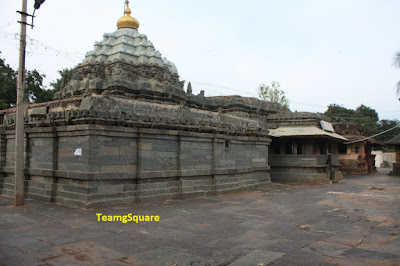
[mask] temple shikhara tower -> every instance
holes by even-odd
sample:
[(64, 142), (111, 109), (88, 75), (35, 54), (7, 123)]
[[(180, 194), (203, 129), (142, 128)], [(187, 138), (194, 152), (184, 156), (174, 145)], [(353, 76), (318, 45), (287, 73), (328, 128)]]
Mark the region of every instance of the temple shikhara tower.
[[(131, 10), (126, 0), (125, 15), (117, 21), (117, 31), (105, 35), (102, 41), (95, 43), (94, 48), (77, 67), (73, 77), (55, 96), (54, 100), (46, 103), (29, 105), (25, 117), (25, 197), (82, 207), (135, 203), (156, 200), (182, 198), (231, 192), (267, 185), (270, 181), (268, 158), (269, 138), (267, 116), (285, 109), (279, 105), (241, 96), (205, 97), (203, 93), (194, 96), (190, 87), (185, 91), (176, 66), (161, 55), (145, 35), (139, 32), (139, 22), (131, 16)], [(15, 109), (0, 110), (0, 194), (14, 195)]]
[(92, 94), (94, 93), (99, 94), (104, 93), (112, 95), (124, 95), (125, 97), (135, 97), (139, 94), (148, 92), (150, 98), (153, 98), (154, 92), (179, 94), (183, 92), (184, 83), (179, 80), (178, 72), (176, 67), (173, 63), (162, 57), (161, 53), (155, 49), (152, 43), (148, 40), (146, 35), (139, 33), (139, 23), (135, 18), (131, 16), (131, 11), (128, 0), (126, 6), (125, 15), (117, 21), (118, 30), (109, 34), (104, 34), (104, 38), (101, 42), (96, 42), (94, 50), (87, 53), (85, 60), (78, 67), (72, 80), (55, 96), (60, 99)]

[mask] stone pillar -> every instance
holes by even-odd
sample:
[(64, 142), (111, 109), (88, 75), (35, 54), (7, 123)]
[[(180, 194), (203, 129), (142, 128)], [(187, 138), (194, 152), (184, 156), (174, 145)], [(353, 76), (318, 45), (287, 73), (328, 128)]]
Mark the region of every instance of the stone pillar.
[(293, 143), (292, 148), (292, 154), (298, 154), (297, 151), (297, 143)]
[(316, 155), (320, 155), (320, 145), (317, 143), (313, 143), (313, 154)]
[(334, 142), (332, 142), (331, 144), (330, 142), (331, 154), (338, 154), (339, 152), (339, 148), (337, 147), (339, 147), (338, 143)]
[(309, 142), (305, 142), (303, 146), (303, 154), (308, 155), (312, 155), (313, 153), (313, 142), (311, 141), (307, 141)]
[(137, 135), (137, 140), (136, 138), (137, 144), (137, 169), (135, 190), (136, 192), (136, 203), (140, 203), (141, 191), (141, 187), (142, 179), (141, 181), (142, 175), (142, 151), (143, 145), (142, 141), (143, 137), (143, 133), (141, 133), (141, 128), (138, 128)]
[(365, 149), (367, 144), (365, 143), (363, 143), (359, 145), (359, 153), (363, 155), (364, 157), (367, 153), (366, 149)]
[(351, 144), (347, 144), (346, 147), (346, 153), (347, 155), (352, 154), (352, 145)]
[(57, 129), (58, 128), (54, 127), (52, 129), (52, 145), (53, 147), (52, 152), (53, 154), (52, 163), (53, 177), (54, 175), (54, 170), (55, 172), (58, 168), (58, 158), (59, 142)]
[(286, 154), (286, 149), (287, 141), (279, 141), (280, 149), (280, 154)]
[(7, 141), (5, 133), (6, 132), (2, 129), (0, 129), (0, 194), (1, 194), (5, 193), (3, 189), (4, 184), (5, 180), (5, 174), (3, 170), (6, 164), (6, 157)]
[(218, 143), (217, 139), (216, 134), (213, 135), (212, 150), (212, 186), (213, 194), (216, 194), (216, 177), (217, 159), (217, 148)]
[(52, 155), (53, 153), (52, 160), (52, 183), (50, 199), (51, 202), (55, 202), (57, 195), (58, 184), (58, 179), (56, 176), (56, 172), (58, 168), (58, 160), (59, 146), (59, 142), (57, 128), (53, 126), (52, 131)]
[(396, 149), (396, 163), (393, 164), (393, 169), (392, 174), (400, 176), (400, 147), (399, 145), (395, 147)]
[(24, 162), (25, 160), (24, 167), (24, 171), (25, 173), (25, 169), (30, 169), (30, 160), (32, 151), (31, 150), (31, 144), (30, 135), (26, 130), (25, 133), (25, 143)]
[(179, 199), (180, 199), (184, 198), (182, 196), (183, 191), (182, 186), (183, 185), (182, 182), (182, 138), (180, 134), (180, 132), (178, 132), (178, 147), (177, 162), (178, 180), (178, 195)]
[(6, 161), (6, 153), (7, 143), (6, 136), (4, 130), (0, 129), (0, 169), (4, 167), (5, 167)]

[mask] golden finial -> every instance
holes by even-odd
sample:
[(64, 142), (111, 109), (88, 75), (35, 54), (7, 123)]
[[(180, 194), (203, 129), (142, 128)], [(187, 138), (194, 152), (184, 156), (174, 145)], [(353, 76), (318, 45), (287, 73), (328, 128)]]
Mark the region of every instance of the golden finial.
[(131, 12), (129, 5), (129, 0), (126, 0), (126, 5), (125, 14), (128, 16), (130, 16)]
[(117, 21), (117, 25), (118, 29), (123, 28), (133, 28), (138, 29), (140, 24), (139, 23), (136, 19), (130, 16), (131, 12), (131, 10), (129, 6), (129, 0), (126, 0), (125, 5), (126, 3), (125, 13), (126, 14)]

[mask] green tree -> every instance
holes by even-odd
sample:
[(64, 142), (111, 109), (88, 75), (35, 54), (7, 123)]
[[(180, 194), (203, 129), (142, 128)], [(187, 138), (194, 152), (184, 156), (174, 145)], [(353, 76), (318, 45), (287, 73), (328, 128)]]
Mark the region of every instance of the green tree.
[[(0, 109), (6, 109), (15, 106), (16, 102), (17, 92), (17, 80), (18, 72), (12, 69), (8, 64), (6, 65), (4, 60), (0, 58)], [(26, 73), (25, 80), (27, 87), (25, 90), (26, 96), (26, 100), (31, 103), (39, 103), (48, 101), (52, 99), (54, 92), (51, 90), (47, 90), (43, 84), (44, 79), (45, 75), (40, 73), (36, 70), (29, 71), (29, 69)]]
[[(396, 120), (387, 120), (383, 119), (378, 122), (378, 131), (381, 132), (392, 128), (398, 125), (400, 125), (400, 121), (395, 119)], [(400, 127), (398, 127), (388, 132), (378, 136), (375, 138), (378, 139), (380, 141), (384, 142), (389, 140), (396, 136), (400, 135)]]
[(357, 107), (355, 111), (356, 115), (353, 120), (354, 122), (359, 124), (363, 124), (369, 127), (373, 132), (377, 133), (378, 129), (378, 127), (377, 123), (379, 120), (378, 113), (373, 109), (364, 105), (359, 105), (361, 106)]
[(289, 102), (286, 96), (284, 91), (280, 89), (280, 85), (279, 82), (272, 81), (270, 85), (261, 84), (258, 88), (258, 94), (260, 99), (274, 103), (278, 103), (287, 108), (289, 107)]
[(332, 105), (329, 105), (327, 110), (325, 113), (326, 116), (330, 117), (333, 121), (338, 122), (350, 122), (354, 117), (356, 115), (354, 110), (350, 109), (348, 109), (340, 105), (334, 104), (330, 104)]
[(333, 121), (338, 122), (351, 122), (359, 124), (363, 124), (370, 128), (374, 133), (378, 133), (378, 126), (377, 122), (379, 121), (379, 117), (377, 112), (373, 109), (364, 105), (361, 105), (355, 109), (357, 110), (348, 109), (340, 105), (334, 104), (330, 104), (325, 114), (326, 116), (330, 117)]
[(52, 100), (54, 92), (51, 90), (45, 88), (43, 84), (43, 83), (45, 76), (44, 74), (40, 74), (37, 70), (32, 70), (34, 71), (27, 71), (26, 75), (26, 79), (25, 81), (27, 85), (27, 88), (25, 92), (30, 102), (36, 103), (40, 103)]
[(6, 109), (15, 106), (16, 100), (16, 96), (17, 72), (12, 69), (8, 64), (5, 64), (5, 60), (4, 60), (0, 58), (0, 109)]
[(356, 113), (363, 117), (368, 118), (377, 122), (379, 119), (378, 113), (373, 109), (362, 104), (363, 105), (361, 105), (355, 109)]
[(49, 84), (53, 87), (53, 94), (61, 89), (67, 82), (71, 80), (76, 69), (77, 68), (65, 68), (57, 72), (60, 74), (60, 78), (59, 78), (55, 81)]

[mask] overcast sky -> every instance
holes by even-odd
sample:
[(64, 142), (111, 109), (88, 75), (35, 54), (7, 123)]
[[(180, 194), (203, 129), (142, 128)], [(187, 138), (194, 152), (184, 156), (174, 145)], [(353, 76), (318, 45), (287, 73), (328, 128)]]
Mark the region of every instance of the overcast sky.
[[(205, 90), (206, 96), (225, 95), (239, 95), (247, 97), (257, 97), (257, 88), (260, 84), (278, 80), (289, 99), (291, 111), (324, 112), (329, 104), (334, 103), (353, 109), (362, 104), (376, 109), (381, 119), (400, 119), (400, 103), (397, 99), (395, 85), (400, 79), (400, 69), (396, 69), (393, 64), (395, 52), (400, 52), (400, 0), (203, 0), (199, 1), (177, 0), (132, 0), (130, 4), (134, 16), (141, 24), (139, 31), (147, 35), (157, 49), (177, 66), (181, 79), (192, 82), (194, 93)], [(47, 0), (36, 13), (35, 29), (28, 28), (27, 69), (36, 69), (47, 75), (46, 84), (58, 78), (58, 70), (67, 67), (73, 67), (82, 62), (85, 54), (92, 49), (94, 42), (102, 40), (102, 34), (116, 31), (116, 22), (123, 13), (124, 0)], [(0, 56), (16, 70), (18, 63), (19, 15), (14, 11), (21, 10), (21, 0), (1, 0), (0, 19)], [(28, 12), (32, 13), (34, 1), (28, 0)]]

